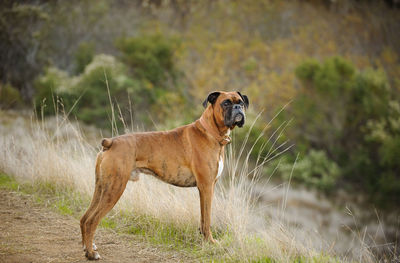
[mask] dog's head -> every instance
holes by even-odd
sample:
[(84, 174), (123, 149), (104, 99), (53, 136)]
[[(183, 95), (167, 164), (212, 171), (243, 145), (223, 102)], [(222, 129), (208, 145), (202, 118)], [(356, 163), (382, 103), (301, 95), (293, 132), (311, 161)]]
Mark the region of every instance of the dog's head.
[(230, 129), (233, 129), (236, 125), (240, 127), (244, 126), (245, 120), (245, 111), (249, 105), (249, 101), (247, 96), (243, 95), (239, 92), (229, 92), (217, 91), (209, 94), (203, 103), (203, 105), (206, 109), (208, 103), (210, 103), (212, 107), (214, 118), (218, 126), (224, 125)]

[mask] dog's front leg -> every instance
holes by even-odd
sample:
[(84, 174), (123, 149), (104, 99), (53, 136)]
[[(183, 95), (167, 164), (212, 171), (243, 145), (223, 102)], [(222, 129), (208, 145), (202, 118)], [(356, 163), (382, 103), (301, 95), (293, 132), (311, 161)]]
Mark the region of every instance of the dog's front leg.
[(198, 184), (198, 188), (200, 196), (201, 219), (201, 232), (204, 236), (204, 239), (212, 243), (216, 243), (217, 242), (213, 239), (212, 234), (210, 229), (211, 219), (211, 212), (213, 195), (214, 191), (214, 187), (215, 183), (214, 182), (210, 182), (208, 183), (204, 183)]

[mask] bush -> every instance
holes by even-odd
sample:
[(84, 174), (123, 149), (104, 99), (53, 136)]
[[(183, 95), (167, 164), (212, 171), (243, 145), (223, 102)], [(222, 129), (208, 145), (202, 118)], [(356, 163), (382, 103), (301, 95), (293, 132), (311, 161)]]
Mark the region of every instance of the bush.
[[(43, 112), (46, 115), (54, 114), (58, 105), (52, 106), (49, 102), (57, 101), (61, 103), (61, 110), (70, 111), (79, 119), (87, 123), (96, 125), (105, 128), (110, 128), (111, 124), (111, 114), (110, 99), (111, 97), (113, 103), (117, 100), (124, 118), (129, 122), (129, 110), (125, 109), (130, 105), (128, 95), (135, 91), (135, 82), (126, 75), (126, 67), (112, 56), (106, 55), (98, 55), (94, 57), (92, 62), (86, 66), (84, 72), (78, 76), (74, 77), (70, 77), (64, 72), (54, 68), (47, 69), (44, 75), (39, 78), (36, 82), (37, 92), (35, 101), (38, 111), (42, 106), (42, 100), (46, 103)], [(118, 126), (122, 128), (122, 123), (117, 121)], [(111, 95), (108, 94), (108, 87)], [(118, 113), (117, 107), (115, 107), (116, 112)]]
[[(351, 95), (349, 91), (354, 84), (355, 74), (355, 69), (350, 63), (340, 58), (335, 57), (327, 60), (324, 64), (320, 65), (314, 60), (304, 62), (296, 70), (296, 75), (302, 85), (300, 90), (289, 111), (293, 117), (292, 129), (289, 129), (290, 136), (295, 138), (298, 145), (303, 149), (308, 149), (310, 148), (323, 149), (331, 158), (337, 150), (336, 148), (339, 144), (339, 139), (343, 133), (346, 124), (348, 100)], [(283, 117), (288, 119), (288, 116)]]
[[(80, 75), (75, 84), (70, 90), (70, 93), (73, 94), (75, 99), (81, 98), (73, 112), (79, 119), (87, 123), (91, 123), (103, 128), (110, 127), (111, 112), (110, 99), (111, 97), (113, 103), (117, 102), (121, 109), (121, 112), (125, 113), (122, 117), (129, 121), (128, 112), (126, 108), (129, 107), (129, 93), (131, 97), (134, 90), (133, 81), (126, 76), (126, 68), (112, 56), (106, 55), (97, 55), (89, 65), (85, 69), (84, 73)], [(110, 97), (108, 93), (108, 87), (110, 92)], [(121, 128), (122, 123), (118, 122)], [(72, 106), (70, 101), (68, 106)], [(117, 111), (117, 107), (114, 109)]]
[(0, 107), (3, 109), (7, 109), (14, 108), (18, 107), (22, 105), (22, 100), (20, 94), (20, 92), (15, 88), (9, 84), (5, 84), (5, 85), (0, 84)]
[(121, 61), (128, 66), (130, 76), (141, 83), (141, 88), (135, 95), (135, 97), (140, 97), (140, 100), (134, 101), (139, 108), (145, 108), (150, 109), (151, 115), (151, 119), (162, 123), (172, 116), (180, 116), (180, 119), (186, 120), (191, 118), (193, 114), (192, 110), (188, 103), (189, 98), (187, 94), (184, 90), (183, 73), (176, 68), (174, 54), (178, 48), (179, 41), (173, 38), (168, 38), (158, 34), (156, 35), (146, 35), (138, 37), (122, 38), (116, 41), (116, 46), (121, 52)]
[(168, 79), (175, 81), (178, 73), (174, 65), (174, 58), (173, 53), (177, 42), (172, 39), (165, 38), (160, 35), (154, 35), (150, 36), (146, 36), (126, 38), (119, 39), (116, 43), (117, 48), (122, 52), (121, 60), (130, 67), (132, 74), (135, 78), (146, 80), (152, 83), (153, 85), (166, 87)]
[[(324, 151), (310, 150), (307, 155), (300, 159), (297, 163), (293, 171), (292, 178), (297, 181), (302, 182), (309, 186), (317, 188), (324, 191), (331, 191), (333, 187), (336, 183), (341, 171), (336, 163), (329, 159)], [(288, 180), (292, 171), (294, 163), (286, 159), (278, 168), (278, 170), (286, 180)]]
[(390, 101), (388, 106), (389, 112), (388, 114), (383, 116), (379, 119), (369, 121), (366, 126), (366, 131), (365, 140), (369, 143), (377, 147), (377, 151), (379, 170), (381, 176), (374, 178), (373, 183), (375, 183), (380, 191), (379, 200), (385, 202), (386, 198), (400, 203), (400, 164), (399, 160), (400, 152), (400, 105), (398, 101)]
[(84, 42), (79, 45), (75, 54), (75, 74), (81, 74), (84, 70), (87, 65), (92, 62), (93, 59), (95, 54), (95, 44), (91, 43)]
[[(320, 179), (330, 177), (337, 178), (340, 172), (342, 180), (368, 192), (373, 196), (375, 200), (385, 199), (389, 201), (399, 200), (400, 190), (393, 182), (395, 178), (400, 179), (400, 166), (398, 161), (400, 141), (400, 106), (392, 100), (394, 94), (383, 71), (369, 69), (359, 73), (350, 62), (338, 57), (333, 57), (320, 64), (314, 60), (306, 61), (296, 69), (296, 75), (300, 82), (301, 86), (297, 95), (288, 112), (293, 119), (293, 124), (289, 127), (287, 132), (288, 136), (294, 139), (299, 150), (306, 155), (305, 159), (299, 162), (299, 171), (305, 174), (294, 176), (319, 187), (321, 187), (310, 179), (316, 176)], [(334, 181), (324, 179), (328, 186)], [(285, 120), (290, 117), (286, 113)], [(339, 173), (337, 167), (341, 167)]]
[(57, 96), (60, 92), (58, 91), (67, 89), (66, 86), (69, 85), (68, 74), (54, 67), (51, 67), (46, 69), (44, 74), (35, 80), (34, 85), (35, 91), (34, 103), (36, 112), (40, 113), (44, 115), (50, 115), (55, 114), (57, 106)]
[[(114, 106), (116, 115), (125, 120), (125, 124), (129, 127), (131, 123), (131, 112), (135, 120), (143, 125), (150, 126), (154, 120), (161, 125), (169, 125), (168, 118), (174, 121), (173, 126), (182, 123), (176, 123), (177, 119), (187, 120), (192, 114), (192, 110), (184, 110), (188, 105), (188, 100), (183, 91), (183, 84), (179, 81), (180, 73), (175, 69), (173, 59), (173, 46), (168, 41), (159, 36), (155, 37), (132, 38), (120, 40), (119, 44), (123, 53), (122, 58), (127, 64), (122, 63), (112, 56), (108, 55), (100, 55), (94, 56), (90, 63), (85, 65), (89, 61), (93, 49), (88, 45), (83, 45), (77, 54), (77, 68), (85, 66), (81, 74), (71, 77), (63, 71), (50, 67), (35, 83), (36, 90), (35, 103), (38, 111), (42, 106), (43, 100), (46, 105), (43, 112), (45, 115), (54, 114), (57, 107), (51, 106), (53, 101), (60, 102), (64, 110), (73, 114), (79, 119), (87, 123), (94, 124), (103, 128), (110, 128), (112, 116), (110, 101)], [(117, 128), (122, 128), (123, 124), (117, 117)]]

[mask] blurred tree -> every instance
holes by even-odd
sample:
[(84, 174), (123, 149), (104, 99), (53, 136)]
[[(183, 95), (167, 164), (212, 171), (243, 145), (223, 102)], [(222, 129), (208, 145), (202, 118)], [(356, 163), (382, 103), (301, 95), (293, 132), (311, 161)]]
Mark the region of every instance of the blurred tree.
[(337, 152), (336, 147), (339, 146), (339, 140), (344, 131), (347, 114), (347, 107), (349, 99), (351, 86), (354, 82), (355, 69), (350, 63), (338, 57), (326, 60), (322, 66), (315, 60), (309, 60), (300, 65), (296, 70), (296, 75), (303, 85), (293, 103), (292, 112), (294, 118), (293, 125), (299, 129), (293, 129), (295, 139), (301, 137), (301, 147), (310, 148), (324, 149), (331, 158)]
[(35, 83), (36, 91), (36, 103), (37, 111), (43, 110), (44, 115), (50, 115), (54, 114), (58, 111), (72, 112), (79, 120), (105, 128), (110, 128), (112, 116), (111, 104), (114, 105), (116, 121), (121, 129), (124, 124), (118, 120), (119, 113), (117, 103), (121, 109), (121, 118), (125, 119), (126, 124), (130, 125), (129, 107), (130, 103), (128, 94), (132, 94), (133, 90), (135, 86), (135, 82), (126, 75), (126, 67), (112, 56), (106, 55), (98, 55), (93, 58), (91, 63), (86, 66), (83, 73), (75, 77), (70, 77), (67, 73), (56, 68), (48, 68), (45, 72)]
[(13, 87), (9, 84), (3, 85), (0, 82), (0, 109), (4, 109), (15, 108), (20, 106), (23, 104), (22, 101), (21, 96), (18, 90)]
[(41, 28), (42, 24), (48, 21), (49, 17), (44, 5), (38, 1), (21, 1), (5, 0), (0, 2), (0, 81), (3, 83), (8, 83), (17, 88), (25, 100), (29, 100), (33, 92), (32, 85), (34, 79), (39, 73), (45, 61), (44, 57), (40, 56), (40, 51), (42, 47), (43, 34)]
[[(293, 117), (293, 124), (288, 130), (288, 137), (294, 138), (298, 149), (305, 154), (313, 150), (325, 152), (330, 160), (340, 167), (343, 181), (351, 182), (367, 191), (378, 200), (400, 201), (400, 188), (391, 182), (400, 179), (399, 168), (400, 159), (396, 149), (400, 132), (397, 126), (398, 118), (398, 104), (392, 102), (393, 92), (383, 71), (370, 69), (362, 72), (357, 72), (351, 63), (339, 57), (334, 57), (319, 63), (314, 60), (309, 60), (301, 64), (296, 70), (296, 75), (301, 83), (301, 87), (296, 98), (290, 107), (289, 115)], [(323, 173), (319, 175), (321, 179), (325, 177)]]
[[(119, 40), (117, 44), (121, 50), (123, 63), (110, 55), (96, 55), (90, 63), (84, 67), (83, 73), (70, 77), (68, 73), (53, 67), (48, 68), (45, 73), (35, 83), (36, 90), (35, 103), (38, 111), (41, 110), (43, 100), (46, 105), (43, 111), (46, 115), (53, 114), (58, 111), (57, 101), (61, 101), (67, 113), (72, 109), (72, 113), (85, 122), (106, 128), (110, 127), (112, 117), (110, 104), (114, 105), (116, 115), (120, 115), (124, 122), (117, 122), (120, 128), (124, 124), (131, 126), (131, 115), (142, 124), (149, 126), (155, 121), (161, 125), (170, 126), (175, 126), (192, 120), (193, 109), (188, 106), (190, 99), (184, 91), (184, 75), (175, 66), (174, 55), (176, 41), (158, 35), (156, 36), (144, 36)], [(79, 60), (83, 65), (89, 61), (92, 48), (83, 47), (83, 59)], [(108, 120), (105, 116), (109, 116)]]
[(292, 179), (303, 182), (308, 186), (314, 187), (318, 189), (323, 191), (328, 192), (332, 191), (336, 183), (341, 171), (337, 164), (333, 161), (327, 157), (325, 152), (321, 150), (317, 150), (311, 149), (308, 153), (300, 158), (295, 167), (292, 174), (293, 162), (286, 160), (285, 159), (278, 168), (284, 179), (289, 180), (292, 175)]
[[(121, 52), (121, 60), (129, 67), (131, 76), (140, 82), (140, 89), (135, 93), (134, 102), (140, 108), (151, 108), (152, 116), (153, 120), (163, 121), (173, 113), (182, 115), (185, 120), (191, 115), (191, 110), (187, 105), (190, 99), (184, 89), (189, 87), (187, 85), (183, 85), (184, 77), (183, 73), (176, 67), (175, 54), (179, 46), (179, 41), (175, 38), (170, 38), (157, 34), (155, 35), (144, 35), (139, 37), (123, 38), (117, 40), (116, 45)], [(182, 111), (186, 106), (188, 111)]]
[(145, 79), (158, 86), (162, 85), (166, 86), (169, 79), (173, 82), (176, 81), (177, 74), (177, 70), (174, 66), (173, 55), (174, 47), (177, 43), (171, 39), (167, 39), (160, 35), (153, 35), (149, 36), (145, 36), (119, 39), (116, 43), (117, 48), (122, 52), (121, 60), (131, 68), (132, 75), (140, 79)]
[(76, 52), (75, 53), (75, 68), (74, 72), (75, 74), (79, 74), (83, 72), (86, 66), (92, 61), (95, 54), (95, 46), (93, 43), (83, 42), (78, 47)]
[(34, 82), (35, 93), (34, 102), (35, 109), (38, 114), (48, 115), (55, 114), (57, 110), (57, 95), (59, 90), (63, 90), (68, 83), (68, 77), (67, 73), (55, 68), (50, 67), (45, 70), (44, 74), (37, 78)]

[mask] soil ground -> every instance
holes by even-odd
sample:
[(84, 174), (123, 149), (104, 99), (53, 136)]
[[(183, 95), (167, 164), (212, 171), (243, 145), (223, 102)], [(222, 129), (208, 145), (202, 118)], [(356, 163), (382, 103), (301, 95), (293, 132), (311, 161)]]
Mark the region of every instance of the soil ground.
[[(0, 262), (6, 263), (12, 262), (89, 262), (85, 257), (80, 242), (81, 238), (79, 224), (78, 220), (70, 216), (63, 216), (42, 205), (38, 205), (33, 201), (31, 196), (25, 195), (7, 190), (0, 189)], [(194, 260), (179, 252), (169, 251), (159, 248), (140, 240), (136, 237), (132, 235), (124, 235), (118, 234), (108, 229), (98, 228), (95, 237), (95, 242), (102, 258), (98, 263), (115, 262), (189, 262)]]

